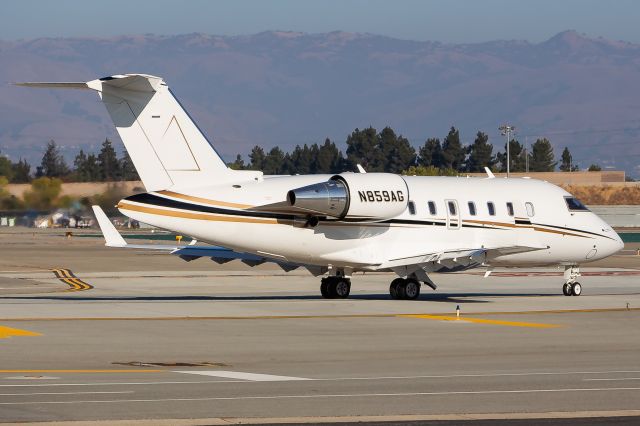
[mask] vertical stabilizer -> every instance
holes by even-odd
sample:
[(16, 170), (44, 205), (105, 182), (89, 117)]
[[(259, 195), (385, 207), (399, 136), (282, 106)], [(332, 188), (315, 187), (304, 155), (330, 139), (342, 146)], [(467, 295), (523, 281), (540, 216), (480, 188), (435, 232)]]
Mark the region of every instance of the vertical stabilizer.
[(262, 172), (240, 172), (229, 169), (198, 127), (161, 78), (142, 74), (127, 74), (108, 77), (84, 83), (20, 83), (20, 85), (34, 87), (88, 89), (97, 90), (147, 190), (151, 191), (186, 188), (230, 181), (252, 179), (260, 177)]

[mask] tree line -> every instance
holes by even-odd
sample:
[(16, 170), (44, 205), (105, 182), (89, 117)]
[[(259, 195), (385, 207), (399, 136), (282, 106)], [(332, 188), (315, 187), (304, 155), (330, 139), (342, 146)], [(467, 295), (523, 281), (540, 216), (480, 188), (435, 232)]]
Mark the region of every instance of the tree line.
[[(233, 169), (261, 170), (268, 174), (292, 174), (337, 173), (347, 170), (355, 170), (357, 164), (362, 165), (368, 172), (382, 172), (427, 175), (454, 175), (466, 172), (483, 172), (485, 166), (496, 172), (507, 172), (506, 142), (502, 151), (494, 153), (494, 148), (484, 132), (478, 131), (474, 141), (469, 145), (465, 145), (461, 142), (459, 130), (452, 126), (442, 141), (438, 138), (429, 138), (416, 150), (405, 137), (396, 133), (392, 128), (386, 127), (379, 132), (373, 126), (361, 130), (356, 128), (346, 139), (346, 150), (344, 154), (331, 139), (326, 139), (323, 144), (298, 145), (290, 152), (286, 153), (278, 146), (271, 148), (267, 153), (261, 146), (256, 146), (252, 149), (247, 163), (239, 153), (235, 161), (228, 164)], [(561, 171), (579, 171), (579, 166), (573, 162), (569, 149), (565, 146), (560, 161), (556, 161), (552, 145), (547, 138), (538, 138), (528, 151), (516, 138), (509, 141), (509, 169), (513, 172), (553, 172), (558, 164)], [(591, 165), (588, 170), (600, 170), (599, 166)]]
[(29, 183), (43, 177), (59, 179), (63, 182), (103, 182), (139, 180), (139, 178), (132, 161), (126, 150), (119, 159), (110, 139), (105, 139), (98, 153), (85, 153), (82, 148), (74, 158), (72, 166), (68, 164), (55, 141), (51, 140), (47, 145), (40, 164), (32, 175), (31, 166), (26, 160), (20, 158), (18, 162), (13, 162), (4, 156), (0, 156), (0, 176), (4, 176), (9, 183)]
[[(378, 132), (374, 127), (362, 129), (357, 128), (346, 138), (346, 151), (340, 150), (336, 143), (327, 138), (322, 144), (298, 145), (290, 152), (284, 152), (278, 145), (266, 152), (261, 146), (254, 146), (246, 163), (240, 153), (228, 166), (235, 169), (262, 170), (266, 174), (301, 174), (334, 173), (355, 169), (359, 163), (369, 172), (383, 172), (419, 175), (454, 175), (467, 172), (483, 172), (485, 166), (496, 172), (505, 172), (507, 167), (506, 142), (502, 151), (495, 152), (486, 133), (478, 131), (472, 144), (465, 145), (461, 142), (459, 130), (452, 126), (444, 138), (429, 138), (416, 150), (406, 138), (387, 127)], [(140, 180), (126, 149), (119, 159), (110, 139), (105, 139), (98, 153), (86, 153), (81, 149), (74, 158), (72, 165), (68, 164), (53, 139), (47, 145), (40, 164), (32, 175), (30, 163), (22, 159), (15, 163), (0, 154), (0, 173), (9, 183), (28, 183), (40, 177), (57, 178), (64, 182), (102, 182)], [(528, 150), (516, 139), (509, 140), (510, 158), (510, 172), (545, 172), (554, 171), (558, 165), (561, 171), (574, 171), (580, 168), (573, 161), (569, 149), (565, 147), (558, 162), (556, 161), (552, 145), (547, 138), (538, 138)], [(588, 170), (600, 170), (599, 166), (591, 165)]]

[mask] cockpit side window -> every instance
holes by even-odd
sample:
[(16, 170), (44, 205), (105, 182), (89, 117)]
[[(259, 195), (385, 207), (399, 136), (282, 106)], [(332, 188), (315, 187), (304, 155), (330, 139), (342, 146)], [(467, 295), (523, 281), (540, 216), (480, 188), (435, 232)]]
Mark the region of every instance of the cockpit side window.
[(564, 198), (567, 205), (569, 211), (589, 211), (587, 207), (583, 204), (576, 198), (571, 196), (565, 196)]

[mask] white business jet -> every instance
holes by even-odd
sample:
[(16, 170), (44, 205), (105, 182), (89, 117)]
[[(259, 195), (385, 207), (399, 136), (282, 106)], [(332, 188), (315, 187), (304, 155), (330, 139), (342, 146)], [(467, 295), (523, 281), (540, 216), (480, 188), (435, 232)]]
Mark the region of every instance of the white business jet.
[[(525, 178), (497, 179), (487, 170), (487, 178), (403, 176), (383, 173), (343, 173), (335, 175), (265, 176), (259, 171), (235, 171), (227, 166), (161, 78), (142, 74), (125, 74), (79, 83), (17, 83), (29, 87), (91, 89), (96, 91), (105, 105), (148, 192), (122, 199), (117, 206), (123, 214), (133, 219), (216, 245), (169, 247), (171, 253), (188, 261), (207, 256), (220, 264), (237, 258), (251, 266), (272, 261), (287, 271), (303, 266), (316, 276), (328, 275), (321, 280), (321, 294), (326, 298), (345, 298), (349, 296), (353, 272), (392, 271), (398, 276), (390, 285), (390, 296), (395, 299), (417, 299), (423, 283), (435, 289), (429, 273), (455, 271), (484, 266), (489, 276), (494, 267), (564, 266), (563, 294), (581, 295), (579, 264), (604, 258), (620, 250), (624, 246), (616, 232), (569, 193), (551, 183)], [(96, 213), (109, 246), (156, 249), (160, 247), (127, 244), (97, 207)]]

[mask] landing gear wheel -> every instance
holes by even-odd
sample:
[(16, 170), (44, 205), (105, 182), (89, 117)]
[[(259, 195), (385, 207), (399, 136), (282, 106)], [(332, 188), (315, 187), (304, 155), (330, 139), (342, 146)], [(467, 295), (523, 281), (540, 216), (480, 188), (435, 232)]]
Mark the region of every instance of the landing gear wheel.
[(331, 298), (329, 290), (329, 281), (327, 278), (323, 278), (321, 281), (320, 291), (323, 298)]
[(392, 281), (390, 285), (389, 290), (391, 297), (391, 298), (396, 300), (400, 298), (398, 294), (398, 286), (402, 284), (405, 280), (401, 278), (397, 278)]
[(574, 296), (580, 296), (580, 295), (582, 291), (581, 284), (577, 282), (576, 282), (572, 285), (571, 294)]
[(340, 278), (335, 280), (331, 288), (331, 292), (335, 298), (339, 298), (344, 299), (349, 297), (350, 291), (350, 286), (351, 284), (349, 279), (344, 278)]
[(396, 293), (397, 299), (401, 300), (406, 299), (406, 285), (407, 281), (403, 279), (396, 287)]
[(408, 300), (415, 300), (419, 297), (420, 291), (420, 283), (414, 279), (410, 279), (405, 282), (403, 288), (404, 294), (404, 298)]
[(571, 296), (572, 294), (572, 285), (568, 283), (565, 283), (563, 286), (562, 290), (564, 295), (567, 296)]

